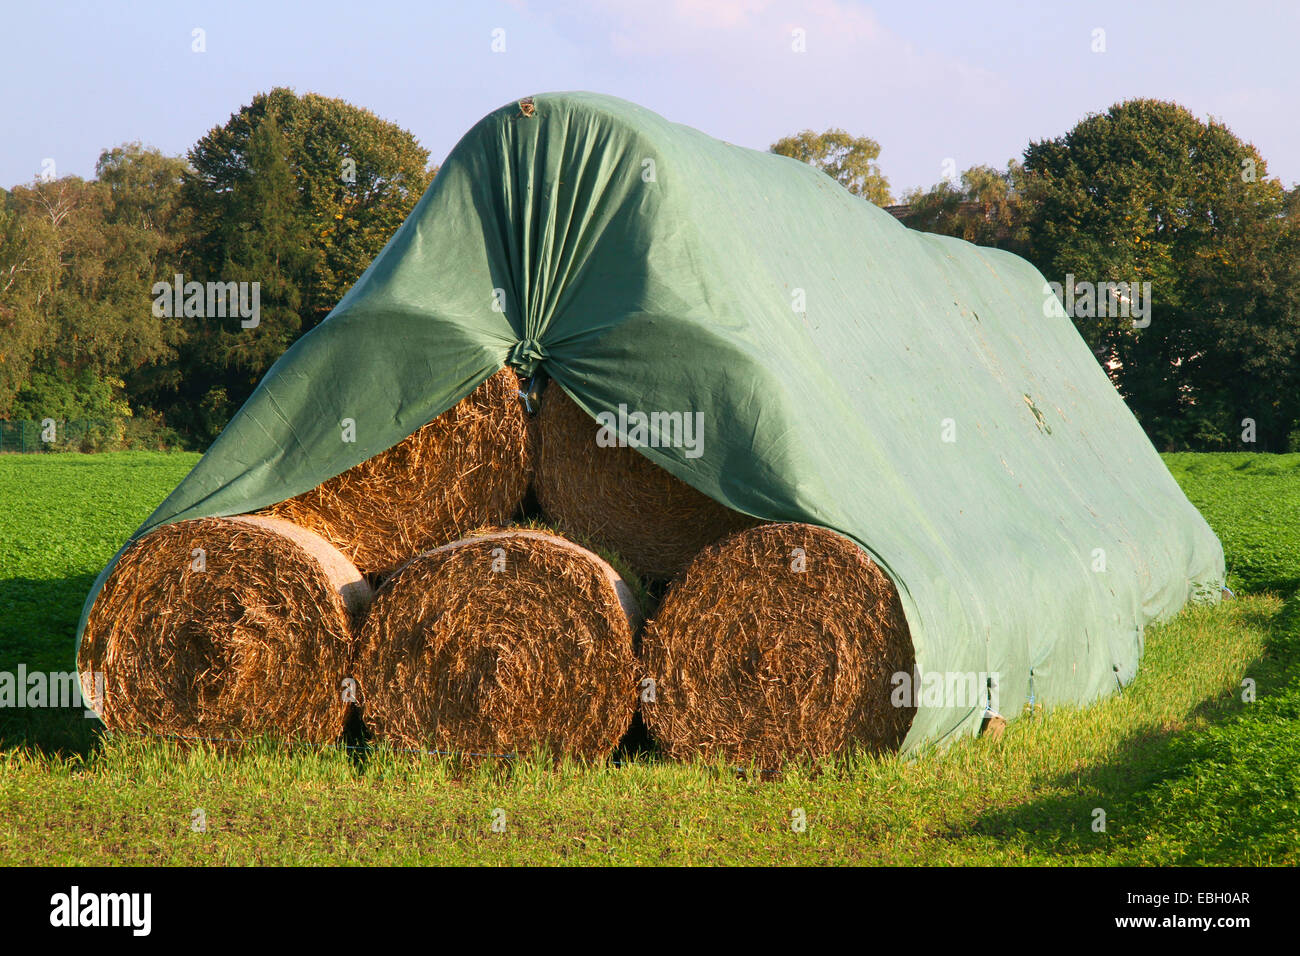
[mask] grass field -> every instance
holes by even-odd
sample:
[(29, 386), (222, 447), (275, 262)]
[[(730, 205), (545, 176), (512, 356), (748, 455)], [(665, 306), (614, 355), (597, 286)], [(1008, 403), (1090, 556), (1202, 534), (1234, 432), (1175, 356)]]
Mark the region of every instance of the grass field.
[[(1150, 632), (1139, 678), (1123, 693), (1084, 710), (1062, 709), (1014, 720), (1000, 740), (972, 739), (911, 759), (860, 757), (789, 769), (778, 781), (746, 778), (724, 766), (680, 765), (643, 757), (617, 766), (555, 768), (535, 758), (462, 767), (450, 760), (393, 753), (289, 750), (262, 743), (235, 752), (133, 739), (99, 740), (79, 711), (0, 710), (0, 863), (757, 863), (1013, 864), (1294, 863), (1300, 860), (1300, 598), (1291, 596), (1300, 583), (1300, 456), (1172, 455), (1169, 466), (1223, 539), (1240, 597), (1215, 608), (1192, 608)], [(0, 456), (0, 669), (72, 669), (72, 642), (81, 603), (95, 575), (129, 533), (191, 467), (197, 456), (130, 453), (98, 456)], [(1253, 679), (1258, 702), (1241, 701), (1243, 677)], [(1099, 808), (1107, 815), (1105, 833), (1091, 827)], [(791, 825), (800, 810), (808, 825), (801, 833)], [(193, 827), (200, 809), (206, 829)]]
[(1176, 453), (1163, 456), (1171, 472), (1219, 536), (1225, 550), (1231, 588), (1257, 591), (1267, 589), (1287, 594), (1300, 587), (1300, 455)]

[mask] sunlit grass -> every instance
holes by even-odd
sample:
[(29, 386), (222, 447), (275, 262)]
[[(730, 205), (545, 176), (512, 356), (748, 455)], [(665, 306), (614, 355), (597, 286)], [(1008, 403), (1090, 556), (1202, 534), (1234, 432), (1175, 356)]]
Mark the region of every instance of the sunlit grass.
[[(932, 863), (1105, 862), (1127, 827), (1139, 824), (1121, 817), (1127, 802), (1172, 765), (1171, 735), (1209, 727), (1212, 721), (1242, 707), (1233, 691), (1262, 651), (1283, 603), (1274, 596), (1253, 596), (1215, 608), (1192, 608), (1167, 625), (1150, 630), (1145, 666), (1125, 693), (1084, 709), (1063, 709), (1014, 721), (1000, 740), (972, 739), (914, 758), (856, 756), (791, 767), (774, 781), (724, 765), (631, 759), (619, 766), (556, 764), (541, 756), (465, 762), (374, 748), (363, 755), (341, 749), (289, 747), (270, 741), (229, 748), (132, 738), (111, 738), (85, 760), (18, 751), (0, 757), (0, 861), (8, 863), (559, 863)], [(1108, 833), (1092, 833), (1092, 808), (1108, 808)], [(492, 830), (496, 810), (504, 812), (505, 832)], [(192, 829), (198, 808), (206, 818), (206, 832)], [(797, 809), (808, 823), (804, 833), (792, 828)], [(1169, 849), (1158, 837), (1149, 854)], [(1144, 858), (1124, 843), (1125, 857)]]

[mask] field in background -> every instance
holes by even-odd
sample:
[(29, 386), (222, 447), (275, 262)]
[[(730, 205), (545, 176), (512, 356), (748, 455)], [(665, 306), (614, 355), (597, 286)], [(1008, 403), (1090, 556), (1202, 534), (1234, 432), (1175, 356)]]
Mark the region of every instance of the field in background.
[[(98, 739), (79, 711), (0, 710), (0, 863), (799, 863), (1294, 863), (1300, 860), (1300, 597), (1289, 597), (1300, 584), (1300, 455), (1167, 455), (1171, 469), (1223, 540), (1239, 598), (1216, 608), (1193, 608), (1150, 632), (1139, 678), (1122, 694), (1085, 709), (1039, 713), (1014, 721), (1000, 740), (968, 740), (913, 760), (857, 758), (789, 769), (778, 781), (753, 780), (722, 766), (678, 765), (643, 757), (620, 766), (555, 768), (536, 759), (462, 767), (449, 760), (390, 753), (293, 750), (262, 744), (226, 753), (156, 741)], [(186, 454), (120, 453), (108, 455), (0, 456), (0, 670), (72, 670), (72, 637), (85, 594), (106, 560), (198, 459)], [(1242, 677), (1253, 679), (1258, 702), (1241, 701)], [(1092, 829), (1099, 809), (1105, 812), (1106, 832)], [(207, 829), (193, 828), (200, 809)]]
[(1300, 587), (1300, 455), (1174, 453), (1162, 456), (1187, 495), (1218, 534), (1224, 546), (1231, 588), (1252, 591), (1267, 589), (1286, 594)]

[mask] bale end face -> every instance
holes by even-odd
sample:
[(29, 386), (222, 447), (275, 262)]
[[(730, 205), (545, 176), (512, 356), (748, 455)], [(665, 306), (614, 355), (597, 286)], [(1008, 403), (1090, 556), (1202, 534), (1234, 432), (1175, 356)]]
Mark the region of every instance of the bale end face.
[(78, 667), (103, 694), (95, 707), (109, 729), (202, 738), (249, 737), (262, 734), (328, 743), (340, 737), (349, 707), (347, 684), (355, 642), (355, 620), (369, 602), (370, 591), (361, 574), (322, 538), (276, 519), (240, 517), (189, 520), (158, 528), (128, 548), (109, 575), (89, 614), (78, 657)]
[(649, 578), (667, 579), (681, 571), (702, 548), (737, 530), (754, 525), (756, 520), (731, 510), (674, 477), (633, 448), (597, 445), (598, 425), (554, 382), (544, 392), (538, 419), (538, 458), (535, 486), (539, 506), (560, 530), (617, 552), (639, 573)]
[(512, 369), (502, 368), (462, 401), (398, 444), (309, 491), (265, 509), (264, 514), (287, 519), (320, 535), (340, 550), (364, 572), (381, 577), (412, 556), (455, 539), (484, 524), (502, 524), (513, 516), (532, 481), (533, 447), (529, 422), (518, 396), (518, 379)]
[(642, 660), (645, 677), (653, 681), (653, 702), (643, 696), (642, 711), (651, 734), (673, 758), (715, 757), (772, 768), (793, 757), (821, 757), (854, 748), (875, 751), (897, 749), (910, 726), (916, 708), (895, 706), (891, 698), (896, 674), (913, 675), (916, 660), (899, 598), (890, 579), (855, 543), (829, 530), (805, 524), (770, 524), (737, 533), (703, 551), (670, 590), (642, 636)]
[(627, 605), (629, 593), (606, 561), (562, 538), (538, 531), (503, 530), (455, 542), (421, 555), (404, 565), (380, 590), (362, 631), (361, 675), (364, 719), (376, 736), (400, 747), (463, 754), (517, 754), (539, 747), (587, 759), (606, 758), (631, 724), (636, 696), (632, 633), (638, 610)]

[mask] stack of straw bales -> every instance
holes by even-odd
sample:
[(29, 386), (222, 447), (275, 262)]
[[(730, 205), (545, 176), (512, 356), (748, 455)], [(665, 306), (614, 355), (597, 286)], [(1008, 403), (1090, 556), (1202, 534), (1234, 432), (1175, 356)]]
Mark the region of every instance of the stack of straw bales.
[[(663, 753), (676, 758), (706, 757), (774, 767), (790, 757), (897, 748), (908, 730), (913, 712), (890, 706), (891, 675), (915, 668), (911, 643), (894, 585), (856, 544), (827, 529), (797, 524), (765, 524), (730, 510), (649, 463), (636, 449), (598, 447), (595, 423), (555, 384), (544, 393), (539, 414), (529, 420), (514, 371), (502, 369), (461, 403), (384, 453), (258, 515), (185, 521), (153, 530), (125, 551), (92, 609), (82, 642), (80, 668), (105, 674), (102, 715), (109, 728), (196, 737), (288, 736), (323, 743), (338, 740), (354, 707), (373, 737), (399, 748), (466, 754), (511, 754), (540, 749), (596, 761), (612, 754), (638, 712)], [(643, 621), (644, 583), (664, 597), (651, 620)], [(509, 523), (543, 518), (546, 530)]]

